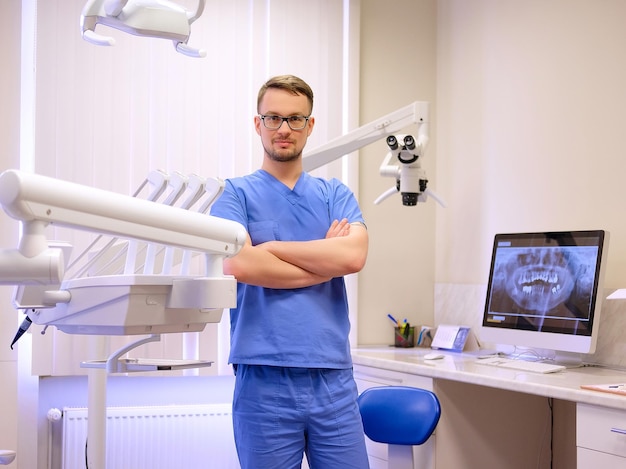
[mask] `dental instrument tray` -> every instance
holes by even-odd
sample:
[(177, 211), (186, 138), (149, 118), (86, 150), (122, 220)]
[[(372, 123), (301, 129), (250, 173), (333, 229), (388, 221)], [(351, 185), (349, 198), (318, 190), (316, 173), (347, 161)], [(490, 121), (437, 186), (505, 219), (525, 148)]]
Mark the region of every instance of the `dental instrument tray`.
[[(108, 276), (75, 278), (64, 282), (57, 292), (66, 292), (71, 301), (56, 303), (55, 307), (36, 309), (29, 315), (33, 322), (44, 325), (54, 325), (61, 331), (72, 334), (131, 335), (177, 332), (198, 332), (204, 330), (206, 323), (216, 323), (221, 320), (223, 309), (233, 307), (236, 303), (236, 280), (226, 277), (181, 277), (158, 275), (112, 275)], [(18, 295), (16, 302), (18, 307), (23, 308), (20, 302), (27, 299)]]

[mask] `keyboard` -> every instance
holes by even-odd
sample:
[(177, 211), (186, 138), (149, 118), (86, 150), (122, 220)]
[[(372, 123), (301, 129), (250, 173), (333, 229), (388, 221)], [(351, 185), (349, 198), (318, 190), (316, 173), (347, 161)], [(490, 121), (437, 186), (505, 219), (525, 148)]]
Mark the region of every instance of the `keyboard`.
[(478, 364), (528, 372), (541, 373), (554, 373), (566, 369), (566, 366), (536, 361), (532, 361), (518, 360), (509, 358), (497, 357), (490, 357), (488, 358), (477, 359), (476, 362)]

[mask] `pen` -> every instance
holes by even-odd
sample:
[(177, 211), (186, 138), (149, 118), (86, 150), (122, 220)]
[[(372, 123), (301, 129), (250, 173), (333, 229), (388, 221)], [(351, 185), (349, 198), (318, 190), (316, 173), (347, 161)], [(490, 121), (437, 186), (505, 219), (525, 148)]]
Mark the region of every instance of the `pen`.
[(398, 322), (391, 314), (387, 314), (387, 317), (398, 327), (399, 327), (399, 323)]
[(423, 328), (422, 328), (419, 333), (417, 341), (417, 345), (421, 345), (422, 343), (424, 333), (425, 329)]
[(409, 337), (410, 325), (406, 319), (404, 320), (403, 329), (403, 334), (405, 339), (408, 339)]

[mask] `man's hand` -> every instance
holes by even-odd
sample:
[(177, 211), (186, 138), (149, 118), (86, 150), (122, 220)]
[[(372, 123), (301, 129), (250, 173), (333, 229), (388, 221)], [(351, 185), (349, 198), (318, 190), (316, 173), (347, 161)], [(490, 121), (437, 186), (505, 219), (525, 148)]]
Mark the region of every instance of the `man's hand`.
[(340, 221), (338, 220), (334, 220), (326, 234), (325, 238), (327, 239), (335, 237), (347, 236), (350, 232), (350, 226), (351, 226), (346, 218), (345, 218)]
[(367, 256), (368, 238), (367, 231), (364, 225), (359, 223), (352, 225), (345, 219), (333, 221), (326, 234), (324, 239), (305, 241), (270, 241), (256, 246), (256, 248), (265, 250), (286, 262), (318, 276), (331, 278), (342, 276), (360, 271), (364, 266)]
[(224, 273), (228, 275), (234, 275), (239, 282), (270, 288), (301, 288), (325, 282), (332, 278), (328, 276), (321, 276), (279, 258), (267, 249), (268, 243), (252, 246), (249, 235), (247, 241), (236, 256), (224, 259)]
[(224, 273), (236, 276), (238, 280), (244, 283), (272, 288), (298, 288), (318, 284), (337, 277), (360, 271), (365, 263), (367, 255), (368, 237), (366, 227), (362, 224), (351, 225), (346, 219), (333, 221), (324, 238), (310, 241), (269, 241), (252, 247), (250, 239), (237, 255), (224, 261)]

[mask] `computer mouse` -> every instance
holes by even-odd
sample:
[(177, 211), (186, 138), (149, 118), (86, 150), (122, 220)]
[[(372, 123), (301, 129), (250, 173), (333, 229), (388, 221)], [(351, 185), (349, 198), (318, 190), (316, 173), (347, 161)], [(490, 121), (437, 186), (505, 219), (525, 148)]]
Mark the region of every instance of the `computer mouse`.
[(444, 355), (440, 353), (434, 352), (430, 352), (432, 353), (427, 353), (424, 357), (425, 360), (435, 360), (444, 358)]

